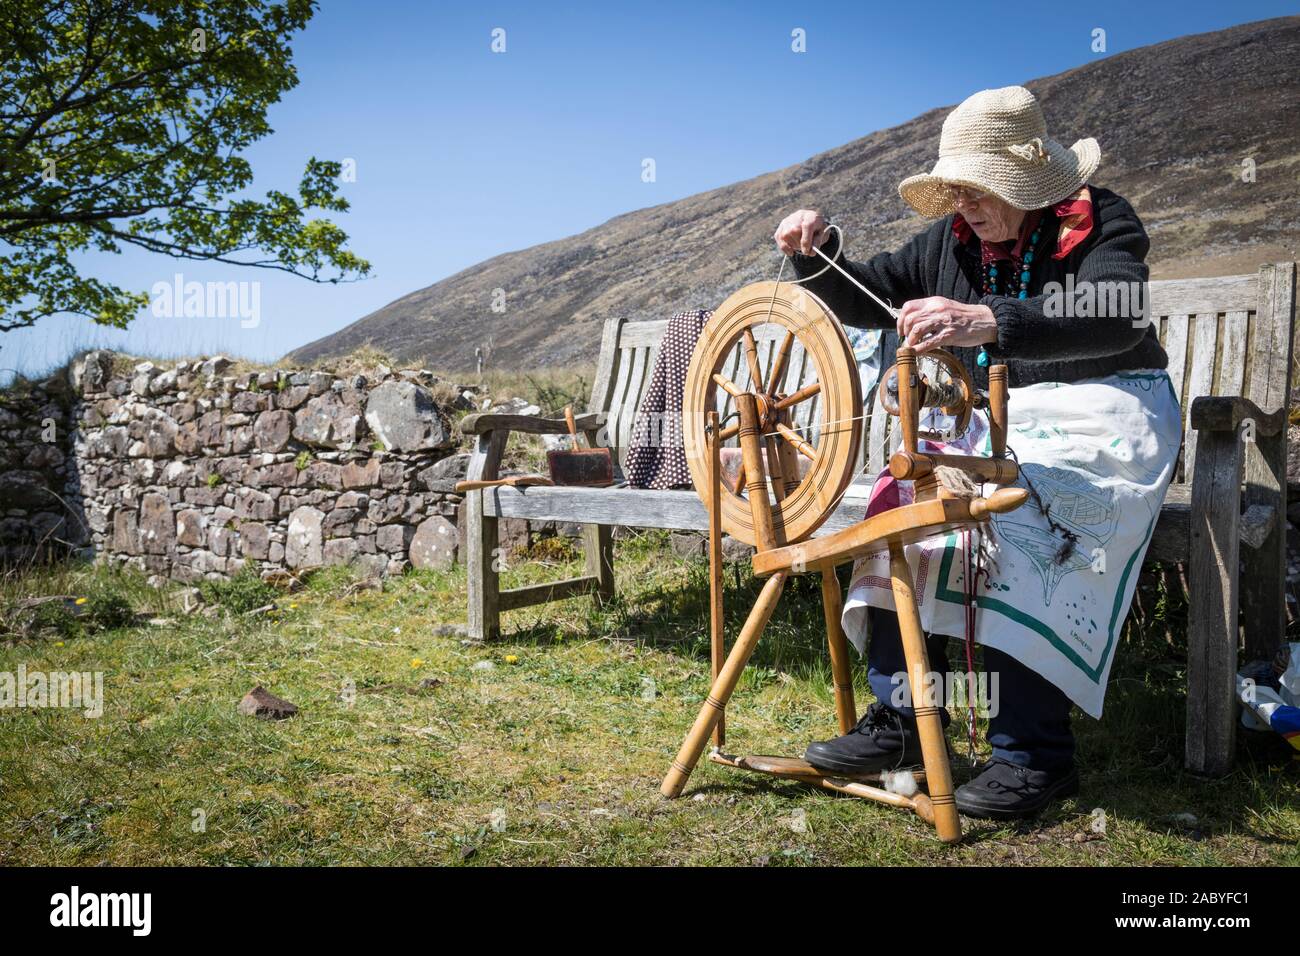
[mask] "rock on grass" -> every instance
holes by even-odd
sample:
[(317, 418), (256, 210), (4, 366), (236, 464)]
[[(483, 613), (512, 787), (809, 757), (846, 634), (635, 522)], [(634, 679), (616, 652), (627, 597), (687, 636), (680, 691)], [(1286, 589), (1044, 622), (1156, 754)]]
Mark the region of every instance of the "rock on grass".
[(239, 713), (246, 716), (254, 716), (266, 720), (281, 720), (292, 716), (298, 712), (298, 706), (267, 691), (259, 684), (244, 696), (238, 706)]

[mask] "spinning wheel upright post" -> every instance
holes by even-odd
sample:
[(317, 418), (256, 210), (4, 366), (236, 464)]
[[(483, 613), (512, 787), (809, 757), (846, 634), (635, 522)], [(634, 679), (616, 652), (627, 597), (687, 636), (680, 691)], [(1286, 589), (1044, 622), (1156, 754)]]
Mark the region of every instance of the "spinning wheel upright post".
[[(667, 797), (679, 796), (717, 723), (722, 719), (724, 709), (778, 601), (786, 576), (785, 572), (776, 572), (766, 583), (747, 619), (731, 652), (714, 680), (709, 694), (661, 787), (661, 792)], [(766, 483), (758, 434), (758, 414), (754, 396), (743, 392), (737, 399), (740, 422), (739, 437), (756, 532), (765, 549), (774, 547), (771, 510), (767, 500)]]
[[(938, 365), (933, 378), (919, 370), (917, 353), (904, 346), (880, 383), (881, 404), (899, 419), (903, 447), (889, 461), (892, 475), (915, 483), (915, 502), (874, 515), (839, 532), (813, 539), (812, 535), (831, 514), (856, 473), (862, 415), (861, 393), (854, 355), (836, 318), (816, 297), (797, 287), (761, 282), (739, 290), (720, 307), (705, 328), (691, 361), (683, 404), (683, 436), (693, 480), (710, 513), (711, 558), (722, 530), (754, 546), (753, 572), (768, 577), (731, 650), (722, 663), (720, 566), (711, 561), (713, 676), (711, 688), (660, 789), (666, 797), (678, 797), (716, 728), (791, 573), (820, 573), (838, 723), (842, 733), (852, 728), (855, 712), (847, 640), (840, 623), (842, 601), (835, 567), (887, 546), (892, 585), (925, 769), (914, 775), (929, 791), (906, 794), (882, 787), (879, 775), (831, 775), (795, 758), (724, 754), (720, 731), (709, 759), (715, 763), (808, 782), (834, 791), (907, 808), (934, 825), (940, 839), (951, 843), (962, 836), (938, 702), (921, 697), (931, 682), (916, 593), (904, 546), (940, 533), (971, 528), (1024, 503), (1027, 491), (1004, 487), (986, 498), (974, 494), (972, 481), (1006, 485), (1018, 479), (1018, 466), (1005, 457), (1007, 383), (1003, 365), (991, 368), (989, 396), (977, 393), (962, 363), (939, 349), (924, 354)], [(918, 441), (936, 436), (921, 429), (921, 410), (928, 407), (956, 417), (958, 431), (966, 429), (975, 407), (988, 407), (993, 458), (921, 452)], [(740, 477), (730, 489), (721, 481), (717, 447), (729, 437), (737, 437), (741, 454)], [(754, 333), (759, 326), (776, 326), (781, 339), (766, 376)], [(798, 362), (812, 362), (816, 380), (787, 394), (782, 376), (797, 357)], [(726, 374), (725, 365), (739, 347), (748, 374), (743, 387)], [(735, 405), (737, 424), (721, 428), (717, 408), (720, 394)], [(814, 399), (820, 407), (820, 417), (795, 410)]]

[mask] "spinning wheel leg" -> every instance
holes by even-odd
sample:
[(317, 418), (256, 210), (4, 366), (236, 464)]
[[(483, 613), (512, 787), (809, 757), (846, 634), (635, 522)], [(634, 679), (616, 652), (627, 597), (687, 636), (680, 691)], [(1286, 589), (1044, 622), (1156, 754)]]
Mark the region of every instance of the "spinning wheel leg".
[[(719, 416), (717, 410), (711, 410), (708, 415), (710, 437), (708, 441), (710, 482), (708, 507), (709, 515), (710, 613), (711, 659), (712, 667), (711, 680), (716, 681), (724, 664), (726, 654), (725, 645), (722, 575), (721, 531), (721, 487), (720, 440), (718, 436)], [(719, 715), (714, 732), (714, 744), (720, 748), (725, 742), (725, 715)]]
[[(722, 718), (725, 707), (779, 599), (787, 574), (779, 571), (766, 582), (721, 670), (713, 681), (709, 694), (661, 786), (661, 794), (670, 798), (680, 795), (718, 721)], [(736, 400), (740, 419), (740, 441), (750, 507), (761, 548), (771, 548), (775, 543), (758, 427), (757, 405), (753, 394), (744, 393)]]
[(961, 839), (961, 828), (956, 806), (946, 744), (937, 707), (923, 698), (929, 666), (911, 572), (905, 556), (903, 543), (890, 541), (890, 562), (892, 586), (925, 770), (930, 802), (933, 809), (934, 824), (940, 839), (945, 842), (955, 842)]
[(717, 722), (720, 718), (759, 639), (778, 602), (786, 576), (784, 572), (777, 572), (766, 582), (708, 696), (661, 786), (661, 792), (665, 797), (674, 798), (680, 795), (704, 748)]
[(842, 598), (839, 583), (833, 567), (826, 567), (821, 573), (821, 587), (833, 681), (836, 710), (840, 734), (848, 734), (856, 724), (856, 712), (847, 638), (842, 627)]

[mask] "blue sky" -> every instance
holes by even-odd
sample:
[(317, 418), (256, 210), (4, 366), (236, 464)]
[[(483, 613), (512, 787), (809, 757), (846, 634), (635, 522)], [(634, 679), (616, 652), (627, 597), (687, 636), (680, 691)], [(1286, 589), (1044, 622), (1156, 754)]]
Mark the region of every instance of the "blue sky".
[[(236, 318), (160, 318), (146, 312), (125, 332), (100, 329), (83, 318), (51, 318), (30, 329), (0, 335), (0, 368), (40, 371), (93, 344), (158, 356), (221, 352), (268, 360), (353, 321), (394, 299), (492, 256), (583, 231), (621, 213), (681, 198), (788, 165), (936, 106), (954, 104), (977, 89), (1024, 82), (1146, 44), (1296, 12), (1296, 4), (1258, 0), (1224, 2), (929, 3), (450, 3), (410, 0), (325, 0), (310, 26), (293, 43), (301, 84), (269, 113), (275, 133), (249, 151), (259, 189), (295, 186), (307, 156), (356, 160), (356, 181), (341, 186), (353, 209), (338, 220), (374, 268), (373, 277), (347, 286), (318, 285), (275, 272), (177, 261), (133, 251), (82, 260), (97, 275), (143, 292), (181, 272), (186, 281), (259, 281), (260, 315), (256, 328)], [(1106, 54), (1092, 52), (1094, 28), (1106, 30)], [(506, 52), (490, 50), (494, 28), (505, 29)], [(806, 31), (806, 53), (791, 51), (794, 29)], [(655, 159), (655, 182), (642, 181), (643, 159)]]

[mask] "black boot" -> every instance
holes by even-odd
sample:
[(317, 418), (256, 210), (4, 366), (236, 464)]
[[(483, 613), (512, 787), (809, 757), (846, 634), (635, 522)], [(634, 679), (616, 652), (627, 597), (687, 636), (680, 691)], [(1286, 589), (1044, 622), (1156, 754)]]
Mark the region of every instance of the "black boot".
[(996, 759), (984, 764), (979, 775), (956, 789), (956, 804), (962, 814), (972, 817), (998, 819), (1009, 819), (1034, 816), (1052, 801), (1078, 792), (1078, 776), (1073, 766), (1055, 771), (1035, 771)]
[[(863, 774), (921, 765), (922, 758), (915, 718), (902, 715), (879, 702), (871, 704), (851, 733), (830, 740), (814, 742), (806, 749), (805, 760), (817, 769), (832, 773)], [(950, 722), (946, 711), (940, 711), (944, 727)]]

